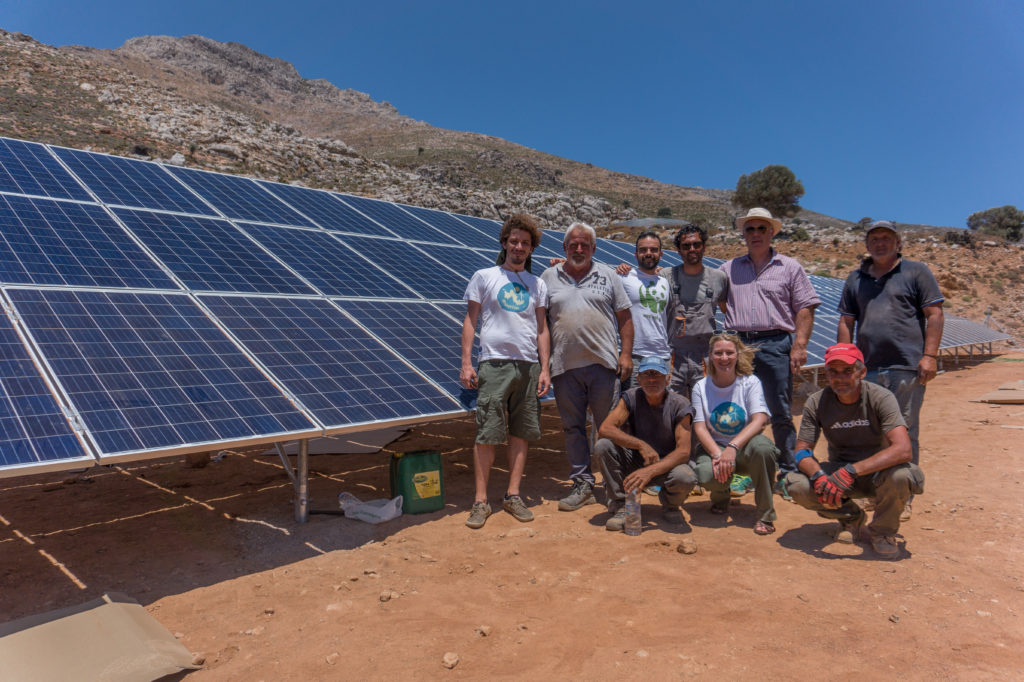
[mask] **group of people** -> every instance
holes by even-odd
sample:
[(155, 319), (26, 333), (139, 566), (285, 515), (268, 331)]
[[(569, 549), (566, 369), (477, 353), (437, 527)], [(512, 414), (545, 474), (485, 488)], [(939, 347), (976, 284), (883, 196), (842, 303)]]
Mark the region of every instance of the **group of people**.
[[(565, 260), (557, 259), (538, 277), (529, 272), (530, 257), (541, 240), (541, 227), (533, 217), (515, 213), (502, 225), (498, 265), (475, 272), (467, 288), (460, 379), (466, 388), (478, 388), (474, 502), (466, 525), (480, 529), (493, 511), (487, 499), (489, 475), (497, 445), (508, 442), (509, 481), (502, 508), (521, 522), (534, 519), (520, 492), (529, 442), (540, 438), (539, 400), (552, 386), (563, 428), (571, 488), (557, 508), (573, 512), (596, 502), (594, 464), (601, 470), (610, 531), (625, 525), (624, 501), (627, 493), (656, 489), (666, 523), (685, 524), (681, 506), (697, 484), (709, 492), (712, 514), (726, 514), (733, 491), (753, 489), (756, 512), (754, 532), (764, 536), (775, 532), (774, 494), (839, 521), (838, 542), (857, 542), (865, 525), (873, 548), (883, 558), (899, 556), (896, 540), (900, 522), (910, 518), (912, 497), (924, 489), (917, 440), (925, 384), (934, 377), (942, 324), (942, 294), (926, 265), (902, 258), (900, 233), (891, 221), (873, 222), (865, 236), (868, 258), (847, 279), (842, 296), (837, 342), (825, 355), (826, 388), (807, 398), (798, 434), (791, 413), (793, 375), (804, 365), (819, 299), (801, 265), (772, 246), (782, 222), (760, 207), (735, 220), (748, 252), (715, 269), (704, 266), (707, 231), (687, 223), (674, 237), (682, 265), (661, 269), (662, 245), (659, 235), (645, 231), (636, 239), (636, 264), (613, 268), (593, 260), (597, 239), (592, 226), (574, 222), (564, 234)], [(828, 459), (820, 463), (812, 453), (822, 431), (828, 444)], [(857, 498), (873, 498), (874, 518), (867, 525), (865, 507)], [(588, 411), (599, 436), (592, 449), (587, 434)], [(475, 367), (471, 355), (479, 323), (480, 357)], [(724, 330), (715, 324), (716, 307), (724, 313)], [(771, 423), (772, 440), (761, 432)]]

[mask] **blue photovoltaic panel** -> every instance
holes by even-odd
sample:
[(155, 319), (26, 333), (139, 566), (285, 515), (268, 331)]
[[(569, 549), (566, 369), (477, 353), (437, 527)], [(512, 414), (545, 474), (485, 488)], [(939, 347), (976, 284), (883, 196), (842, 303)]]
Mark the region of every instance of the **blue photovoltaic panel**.
[(446, 235), (469, 247), (499, 251), (501, 246), (499, 241), (501, 224), (485, 233), (469, 226), (447, 213), (436, 210), (403, 205), (402, 208), (439, 230)]
[(0, 282), (18, 284), (63, 285), (127, 288), (180, 288), (131, 238), (101, 207), (93, 204), (81, 204), (47, 199), (0, 195)]
[(204, 296), (202, 300), (220, 320), (241, 342), (310, 411), (328, 428), (456, 412), (460, 407), (442, 391), (404, 363), (328, 302), (320, 299), (301, 299)]
[(409, 243), (394, 240), (344, 235), (337, 235), (342, 242), (352, 247), (366, 258), (398, 277), (417, 294), (426, 298), (435, 299), (462, 300), (469, 277), (464, 277), (443, 266)]
[(212, 291), (289, 294), (311, 294), (316, 293), (227, 221), (215, 219), (119, 208), (114, 209), (117, 215), (162, 262), (191, 289)]
[(596, 243), (595, 260), (614, 268), (623, 263), (633, 266), (637, 265), (635, 250), (621, 243), (600, 239)]
[(486, 234), (490, 234), (499, 235), (502, 227), (503, 223), (492, 219), (470, 216), (456, 213), (452, 215), (458, 219), (474, 227), (478, 230)]
[(542, 230), (542, 237), (541, 246), (552, 252), (564, 257), (565, 252), (563, 244), (564, 232), (548, 230)]
[(130, 159), (55, 147), (54, 151), (103, 202), (108, 204), (210, 215), (216, 215), (213, 210), (199, 199), (187, 188), (171, 176), (158, 164)]
[(168, 170), (191, 187), (197, 193), (230, 218), (258, 222), (263, 222), (302, 226), (316, 227), (311, 221), (297, 213), (265, 190), (252, 179), (170, 166)]
[[(385, 343), (419, 370), (441, 386), (467, 409), (471, 409), (476, 399), (476, 391), (464, 389), (459, 381), (461, 365), (461, 337), (462, 323), (453, 319), (426, 302), (402, 301), (351, 301), (336, 301), (345, 310)], [(478, 345), (474, 346), (473, 361), (475, 367), (479, 354)], [(465, 316), (465, 304), (461, 304), (461, 316)]]
[(328, 233), (298, 228), (288, 228), (245, 223), (239, 223), (244, 229), (322, 292), (329, 295), (361, 297), (418, 298), (415, 293), (401, 282), (368, 262)]
[(60, 164), (43, 145), (0, 137), (0, 191), (42, 196), (90, 201), (94, 200), (88, 193)]
[(416, 248), (423, 250), (431, 256), (465, 277), (467, 282), (477, 270), (494, 266), (496, 263), (493, 257), (489, 258), (473, 250), (467, 248), (442, 246), (431, 244), (415, 244)]
[(376, 221), (404, 239), (439, 243), (456, 244), (456, 240), (445, 235), (441, 231), (426, 224), (400, 208), (396, 205), (381, 201), (348, 195), (336, 195), (346, 203)]
[(6, 315), (0, 315), (0, 467), (28, 466), (63, 461), (76, 462), (94, 459), (85, 452), (81, 443), (73, 433), (66, 418), (12, 326)]
[(360, 234), (392, 237), (396, 235), (350, 207), (341, 201), (336, 194), (306, 188), (263, 181), (258, 181), (262, 186), (318, 223), (322, 228)]
[(198, 444), (240, 440), (271, 434), (306, 432), (315, 428), (185, 294), (176, 294), (12, 289), (7, 291), (43, 354), (104, 456)]

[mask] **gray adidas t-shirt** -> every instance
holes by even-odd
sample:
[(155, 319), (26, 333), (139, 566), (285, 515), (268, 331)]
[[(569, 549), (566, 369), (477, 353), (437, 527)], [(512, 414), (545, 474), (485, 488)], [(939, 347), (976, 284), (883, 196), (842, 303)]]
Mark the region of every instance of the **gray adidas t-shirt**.
[(856, 404), (847, 405), (840, 402), (831, 388), (826, 388), (810, 396), (805, 403), (798, 439), (815, 444), (822, 431), (828, 442), (829, 461), (844, 463), (858, 462), (871, 456), (889, 444), (884, 435), (897, 426), (905, 426), (896, 398), (889, 390), (867, 381), (861, 381), (861, 398)]
[(569, 370), (596, 364), (616, 371), (618, 364), (618, 324), (616, 312), (630, 309), (630, 303), (619, 276), (608, 266), (594, 262), (589, 272), (578, 282), (564, 271), (563, 263), (549, 268), (540, 276), (548, 288), (548, 319), (551, 342), (550, 373), (554, 377)]

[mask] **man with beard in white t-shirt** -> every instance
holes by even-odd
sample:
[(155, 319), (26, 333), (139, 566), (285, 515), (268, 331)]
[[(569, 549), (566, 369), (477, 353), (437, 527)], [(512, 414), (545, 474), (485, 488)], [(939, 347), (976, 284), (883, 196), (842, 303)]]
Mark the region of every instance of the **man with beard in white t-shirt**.
[[(461, 341), (461, 382), (467, 389), (478, 388), (476, 415), (478, 429), (474, 451), (475, 500), (465, 525), (474, 529), (482, 528), (492, 511), (487, 499), (489, 473), (495, 457), (495, 447), (508, 437), (509, 482), (502, 507), (520, 522), (532, 521), (534, 516), (520, 496), (520, 483), (525, 470), (528, 442), (540, 439), (539, 400), (550, 388), (549, 360), (550, 340), (547, 324), (548, 289), (546, 283), (529, 272), (527, 264), (532, 251), (541, 241), (541, 228), (535, 219), (525, 214), (514, 214), (505, 221), (500, 234), (502, 249), (498, 265), (475, 272), (465, 292), (467, 307)], [(473, 368), (471, 355), (478, 318), (481, 322), (479, 366)]]

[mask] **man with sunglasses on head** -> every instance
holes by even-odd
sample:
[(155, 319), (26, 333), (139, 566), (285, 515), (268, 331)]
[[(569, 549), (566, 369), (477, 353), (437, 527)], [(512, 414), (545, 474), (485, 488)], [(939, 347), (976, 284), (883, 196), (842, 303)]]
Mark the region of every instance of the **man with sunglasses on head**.
[(703, 263), (707, 234), (705, 230), (688, 222), (675, 234), (674, 243), (683, 263), (661, 273), (669, 280), (674, 304), (668, 315), (668, 340), (672, 350), (673, 366), (671, 389), (689, 399), (695, 384), (704, 377), (703, 362), (711, 336), (716, 331), (715, 310), (716, 305), (725, 313), (729, 284), (728, 277), (724, 271), (705, 267)]
[(793, 375), (806, 363), (808, 342), (813, 326), (815, 309), (821, 302), (802, 267), (795, 259), (778, 253), (772, 246), (772, 240), (781, 228), (781, 221), (764, 208), (751, 208), (746, 215), (736, 219), (735, 224), (744, 237), (748, 250), (746, 255), (729, 260), (721, 266), (729, 280), (725, 325), (727, 329), (736, 330), (744, 343), (757, 349), (754, 361), (754, 373), (761, 381), (769, 410), (774, 441), (779, 453), (779, 480), (775, 489), (784, 499), (791, 500), (785, 485), (785, 474), (797, 470), (793, 456), (796, 434), (791, 409)]

